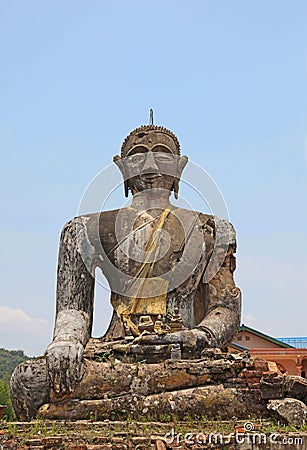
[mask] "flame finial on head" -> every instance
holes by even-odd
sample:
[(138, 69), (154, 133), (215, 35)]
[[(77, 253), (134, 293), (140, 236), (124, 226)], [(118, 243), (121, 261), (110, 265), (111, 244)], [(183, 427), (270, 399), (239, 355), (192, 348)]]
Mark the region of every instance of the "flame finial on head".
[(149, 125), (154, 125), (154, 115), (152, 107), (150, 110), (150, 116)]

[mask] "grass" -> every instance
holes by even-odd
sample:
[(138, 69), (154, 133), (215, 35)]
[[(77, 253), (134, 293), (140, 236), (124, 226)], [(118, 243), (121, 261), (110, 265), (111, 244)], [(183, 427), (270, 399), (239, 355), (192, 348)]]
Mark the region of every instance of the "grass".
[(29, 439), (56, 436), (69, 438), (75, 436), (77, 431), (78, 436), (85, 439), (89, 442), (99, 436), (105, 436), (109, 437), (123, 435), (152, 436), (150, 435), (162, 436), (174, 429), (176, 433), (209, 433), (216, 432), (226, 435), (234, 432), (236, 426), (244, 428), (244, 423), (249, 422), (253, 423), (256, 431), (258, 430), (265, 434), (276, 433), (307, 433), (307, 425), (300, 427), (294, 426), (257, 418), (257, 419), (250, 418), (244, 421), (233, 418), (230, 420), (212, 419), (205, 416), (199, 417), (186, 417), (184, 421), (180, 421), (167, 415), (163, 415), (160, 421), (138, 421), (131, 419), (123, 421), (114, 421), (108, 420), (97, 422), (92, 420), (71, 422), (65, 421), (47, 421), (41, 419), (30, 422), (12, 422), (0, 421), (0, 430), (3, 432), (23, 441)]

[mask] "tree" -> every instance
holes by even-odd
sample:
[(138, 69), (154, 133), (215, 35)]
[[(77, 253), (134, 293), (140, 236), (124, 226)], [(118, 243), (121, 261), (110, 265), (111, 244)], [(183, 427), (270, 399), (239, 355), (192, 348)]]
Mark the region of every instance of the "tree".
[(10, 351), (3, 348), (0, 348), (0, 380), (3, 380), (10, 379), (11, 375), (12, 375), (13, 371), (17, 365), (26, 360), (29, 359), (24, 353), (22, 350), (12, 350)]
[(2, 418), (6, 420), (11, 421), (15, 420), (16, 418), (12, 405), (10, 395), (10, 385), (8, 380), (0, 380), (0, 403), (1, 405), (5, 405), (8, 407), (4, 410)]
[(2, 418), (6, 420), (11, 421), (16, 419), (14, 411), (12, 405), (10, 395), (10, 385), (9, 381), (12, 374), (16, 366), (25, 360), (29, 359), (22, 350), (12, 350), (10, 351), (0, 347), (0, 405), (5, 405), (8, 407), (4, 410)]

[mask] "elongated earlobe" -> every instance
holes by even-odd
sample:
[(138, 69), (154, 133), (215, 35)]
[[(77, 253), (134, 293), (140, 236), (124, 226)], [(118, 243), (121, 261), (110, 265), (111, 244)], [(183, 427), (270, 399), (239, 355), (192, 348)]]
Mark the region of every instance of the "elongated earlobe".
[(113, 158), (113, 160), (121, 172), (121, 173), (123, 177), (124, 181), (125, 197), (128, 197), (129, 193), (129, 185), (127, 177), (126, 172), (125, 166), (124, 159), (119, 156), (120, 155), (115, 155)]
[(179, 179), (176, 178), (174, 181), (172, 189), (174, 191), (174, 195), (175, 199), (178, 199), (179, 185)]
[(173, 183), (172, 190), (174, 191), (174, 195), (175, 199), (178, 199), (179, 185), (180, 178), (184, 168), (186, 165), (188, 161), (188, 157), (187, 156), (183, 156), (179, 158), (177, 166), (177, 173)]
[(126, 175), (126, 171), (124, 161), (119, 155), (115, 155), (113, 158), (113, 162), (117, 165), (122, 174), (124, 181), (124, 185), (125, 197), (128, 197), (129, 193), (129, 187), (128, 180)]
[(124, 180), (124, 185), (125, 197), (127, 198), (129, 194), (129, 191), (128, 180)]

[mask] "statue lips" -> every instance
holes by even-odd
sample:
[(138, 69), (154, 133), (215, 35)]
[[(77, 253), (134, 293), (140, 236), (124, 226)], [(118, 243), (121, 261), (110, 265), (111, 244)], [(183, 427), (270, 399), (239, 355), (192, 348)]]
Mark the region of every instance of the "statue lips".
[[(165, 176), (159, 173), (155, 173), (152, 172), (148, 173), (142, 173), (139, 178), (139, 182), (137, 182), (137, 184), (142, 190), (144, 189), (163, 188), (167, 188), (169, 183), (166, 182), (165, 177)], [(170, 191), (170, 185), (168, 190)], [(148, 193), (149, 195), (152, 193)]]
[(153, 182), (163, 177), (161, 176), (163, 175), (156, 173), (150, 173), (146, 174), (143, 174), (143, 178), (147, 181), (149, 182)]

